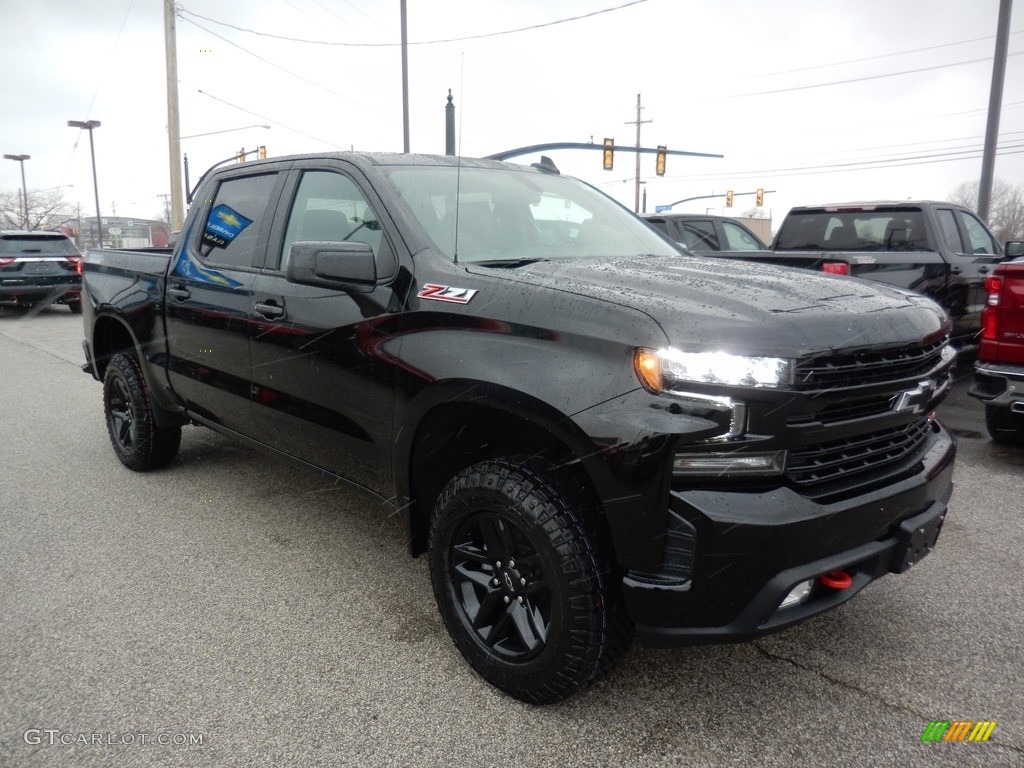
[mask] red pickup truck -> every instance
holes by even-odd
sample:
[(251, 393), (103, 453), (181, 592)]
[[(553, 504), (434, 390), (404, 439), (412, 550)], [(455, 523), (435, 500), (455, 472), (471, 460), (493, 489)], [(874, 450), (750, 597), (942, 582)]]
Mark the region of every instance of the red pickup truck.
[(993, 440), (1008, 443), (1024, 444), (1024, 257), (999, 265), (985, 281), (987, 300), (982, 313), (979, 351), (975, 369), (975, 382), (968, 393), (984, 402), (987, 428)]

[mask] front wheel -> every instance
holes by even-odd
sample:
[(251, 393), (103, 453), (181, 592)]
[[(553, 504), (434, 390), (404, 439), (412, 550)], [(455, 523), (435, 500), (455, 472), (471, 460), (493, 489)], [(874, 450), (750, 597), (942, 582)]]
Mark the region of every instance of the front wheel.
[(611, 575), (602, 538), (576, 502), (545, 476), (524, 465), (497, 459), (464, 469), (449, 482), (436, 502), (430, 533), (430, 566), (433, 588), (443, 620), (457, 647), (477, 672), (496, 687), (521, 700), (541, 704), (557, 702), (575, 693), (606, 671), (625, 650), (631, 637), (616, 581)]
[(144, 471), (167, 466), (175, 457), (180, 446), (181, 426), (160, 428), (155, 422), (153, 406), (147, 386), (137, 359), (132, 353), (118, 353), (109, 361), (104, 378), (104, 409), (109, 436), (116, 455), (125, 466), (136, 471)]
[(1024, 445), (1024, 414), (1012, 412), (1009, 407), (986, 405), (985, 410), (986, 426), (992, 440), (1000, 443), (1016, 445)]

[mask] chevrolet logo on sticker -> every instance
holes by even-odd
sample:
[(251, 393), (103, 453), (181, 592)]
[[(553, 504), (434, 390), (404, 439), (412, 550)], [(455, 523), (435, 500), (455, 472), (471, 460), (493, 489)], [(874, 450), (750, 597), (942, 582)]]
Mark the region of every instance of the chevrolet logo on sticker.
[(903, 392), (892, 399), (892, 410), (898, 413), (904, 413), (919, 414), (924, 413), (928, 405), (934, 397), (937, 389), (936, 383), (931, 380), (926, 380), (919, 383), (915, 389)]

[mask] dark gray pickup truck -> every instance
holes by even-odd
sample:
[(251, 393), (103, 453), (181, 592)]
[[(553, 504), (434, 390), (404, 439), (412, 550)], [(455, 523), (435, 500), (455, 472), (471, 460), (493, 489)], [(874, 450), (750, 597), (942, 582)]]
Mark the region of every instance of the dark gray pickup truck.
[[(610, 198), (544, 163), (535, 168), (465, 158), (341, 153), (288, 157), (224, 168), (206, 176), (174, 252), (91, 251), (85, 263), (84, 296), (86, 370), (103, 383), (104, 413), (114, 453), (133, 471), (171, 466), (187, 424), (203, 425), (370, 495), (386, 514), (402, 515), (412, 555), (426, 554), (441, 617), (461, 653), (484, 678), (515, 697), (537, 703), (561, 700), (601, 676), (622, 656), (632, 636), (655, 645), (744, 640), (775, 631), (840, 605), (880, 576), (906, 571), (935, 545), (951, 497), (955, 441), (933, 414), (946, 393), (955, 354), (948, 342), (949, 320), (934, 302), (917, 294), (810, 273), (688, 256)], [(201, 463), (191, 462), (170, 472), (202, 473)]]
[(1017, 252), (1024, 243), (1007, 243), (1005, 251), (973, 211), (955, 204), (932, 201), (874, 201), (793, 208), (784, 219), (768, 252), (720, 251), (708, 255), (800, 267), (863, 278), (930, 296), (946, 309), (953, 322), (953, 339), (960, 348), (976, 346), (982, 309), (986, 300), (984, 277), (1011, 252)]

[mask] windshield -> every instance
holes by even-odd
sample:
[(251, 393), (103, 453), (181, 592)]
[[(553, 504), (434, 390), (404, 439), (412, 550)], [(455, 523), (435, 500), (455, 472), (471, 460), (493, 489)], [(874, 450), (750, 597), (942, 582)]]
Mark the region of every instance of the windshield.
[(503, 264), (537, 260), (620, 257), (644, 254), (679, 255), (678, 251), (639, 219), (610, 198), (576, 180), (566, 177), (512, 170), (430, 166), (391, 168), (386, 175), (441, 252), (460, 263)]

